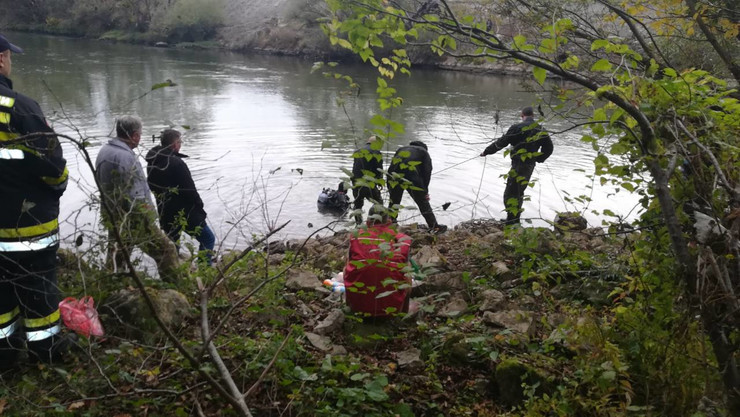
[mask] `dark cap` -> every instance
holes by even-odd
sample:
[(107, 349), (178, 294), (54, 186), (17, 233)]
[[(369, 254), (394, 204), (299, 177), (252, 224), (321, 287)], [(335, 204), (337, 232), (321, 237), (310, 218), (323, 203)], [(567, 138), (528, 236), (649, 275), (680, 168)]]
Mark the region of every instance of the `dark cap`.
[(9, 42), (5, 36), (1, 35), (0, 36), (0, 52), (3, 52), (7, 50), (10, 50), (15, 53), (23, 53), (23, 49)]

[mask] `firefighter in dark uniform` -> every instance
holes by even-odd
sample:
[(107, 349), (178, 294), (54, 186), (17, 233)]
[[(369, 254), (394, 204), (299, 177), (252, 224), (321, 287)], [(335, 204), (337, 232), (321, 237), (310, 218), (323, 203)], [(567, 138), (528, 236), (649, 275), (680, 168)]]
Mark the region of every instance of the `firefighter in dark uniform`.
[(442, 233), (447, 230), (447, 226), (438, 224), (429, 201), (429, 194), (428, 189), (433, 168), (427, 145), (420, 141), (411, 141), (408, 146), (404, 146), (398, 149), (392, 158), (388, 173), (387, 181), (389, 189), (389, 197), (390, 201), (389, 208), (394, 222), (398, 212), (398, 206), (402, 200), (404, 189), (408, 192), (416, 204), (425, 220), (430, 231), (436, 233)]
[[(354, 203), (353, 210), (362, 210), (366, 198), (378, 204), (383, 204), (381, 193), (380, 186), (376, 181), (382, 178), (381, 172), (383, 168), (382, 155), (378, 146), (380, 143), (375, 136), (371, 136), (363, 147), (356, 150), (353, 154), (352, 184), (353, 188)], [(359, 225), (362, 221), (362, 214), (356, 214), (355, 219)]]
[(60, 297), (56, 274), (56, 254), (59, 244), (58, 217), (60, 197), (66, 188), (68, 172), (59, 141), (47, 124), (41, 109), (35, 101), (14, 91), (10, 78), (12, 53), (22, 53), (22, 49), (10, 43), (4, 36), (0, 35), (0, 179), (0, 194), (3, 200), (0, 204), (0, 367), (9, 367), (17, 364), (17, 356), (25, 341), (32, 360), (39, 360), (49, 363), (60, 361), (72, 341), (61, 332), (59, 305)]
[(479, 155), (483, 157), (492, 154), (511, 145), (511, 169), (508, 175), (506, 187), (503, 196), (504, 205), (507, 213), (506, 224), (515, 224), (519, 223), (525, 191), (527, 187), (536, 164), (544, 162), (553, 153), (553, 144), (549, 135), (534, 119), (534, 112), (532, 107), (525, 107), (521, 112), (522, 122), (511, 126), (505, 134), (490, 145)]

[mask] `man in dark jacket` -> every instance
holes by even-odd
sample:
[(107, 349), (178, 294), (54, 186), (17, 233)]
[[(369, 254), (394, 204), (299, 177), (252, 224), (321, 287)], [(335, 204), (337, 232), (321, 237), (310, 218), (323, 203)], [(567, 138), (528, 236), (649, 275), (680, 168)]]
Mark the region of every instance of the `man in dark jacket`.
[(486, 148), (479, 156), (491, 155), (508, 146), (512, 147), (510, 155), (512, 163), (503, 197), (505, 208), (507, 212), (506, 224), (519, 224), (525, 190), (528, 185), (536, 163), (545, 161), (553, 152), (553, 144), (549, 135), (534, 119), (533, 107), (525, 107), (521, 112), (522, 122), (511, 126), (505, 134)]
[[(370, 199), (378, 204), (383, 203), (379, 184), (376, 181), (381, 179), (381, 172), (383, 168), (382, 155), (378, 146), (382, 143), (377, 141), (375, 136), (371, 136), (363, 147), (357, 150), (353, 154), (354, 160), (352, 174), (352, 180), (354, 200), (354, 210), (362, 210), (364, 203), (364, 199)], [(362, 222), (362, 215), (359, 214), (354, 217), (358, 224)]]
[(68, 173), (60, 144), (52, 129), (48, 126), (40, 106), (32, 99), (14, 91), (10, 77), (12, 53), (22, 53), (22, 49), (10, 43), (4, 36), (0, 35), (0, 195), (2, 199), (0, 206), (0, 367), (5, 368), (16, 365), (18, 354), (24, 343), (23, 334), (25, 328), (25, 342), (32, 358), (48, 362), (58, 362), (62, 359), (72, 340), (61, 333), (59, 306), (60, 292), (57, 286), (56, 255), (59, 245), (59, 200), (66, 187)]
[(417, 205), (428, 226), (430, 231), (438, 233), (444, 232), (448, 227), (438, 224), (429, 201), (428, 189), (433, 168), (427, 145), (420, 141), (412, 141), (409, 145), (399, 148), (392, 159), (388, 172), (388, 177), (387, 181), (390, 193), (390, 206), (392, 217), (397, 217), (398, 207), (402, 199), (403, 191), (406, 190)]
[(187, 155), (179, 153), (182, 144), (181, 135), (176, 129), (166, 129), (161, 136), (161, 144), (150, 150), (146, 156), (148, 183), (155, 196), (160, 220), (160, 226), (174, 242), (178, 241), (184, 226), (185, 232), (197, 239), (200, 244), (199, 251), (204, 251), (204, 257), (209, 266), (212, 262), (212, 255), (215, 243), (215, 235), (206, 223), (206, 214), (202, 200), (194, 184), (191, 173), (183, 160)]

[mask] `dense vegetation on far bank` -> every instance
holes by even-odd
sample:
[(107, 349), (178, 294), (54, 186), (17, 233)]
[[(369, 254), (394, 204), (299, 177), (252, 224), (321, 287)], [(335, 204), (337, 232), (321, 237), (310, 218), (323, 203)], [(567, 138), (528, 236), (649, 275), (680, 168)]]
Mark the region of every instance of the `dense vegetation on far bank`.
[[(357, 58), (344, 49), (330, 43), (319, 24), (332, 16), (325, 0), (289, 0), (270, 2), (255, 0), (36, 0), (21, 2), (10, 0), (0, 0), (0, 5), (5, 12), (0, 17), (0, 28), (154, 45), (159, 42), (190, 47), (219, 48), (312, 57), (310, 58), (352, 60)], [(703, 42), (698, 34), (692, 33), (679, 37), (661, 37), (655, 39), (664, 55), (679, 68), (697, 67), (724, 76), (729, 76), (719, 56)], [(506, 61), (494, 62), (481, 58), (441, 56), (426, 47), (433, 39), (420, 39), (420, 45), (408, 47), (409, 58), (413, 64), (433, 66), (446, 69), (500, 73), (522, 73), (524, 66)], [(504, 36), (532, 31), (527, 16), (517, 13), (513, 3), (502, 10), (492, 3), (454, 0), (447, 3), (460, 12), (472, 14)], [(405, 5), (417, 15), (433, 2), (417, 2), (404, 0), (397, 3)]]
[(14, 29), (36, 31), (55, 34), (90, 37), (144, 43), (167, 42), (197, 42), (215, 40), (218, 28), (224, 24), (225, 18), (224, 1), (187, 0), (135, 1), (109, 0), (64, 0), (53, 2), (42, 2), (36, 1), (20, 2), (2, 1), (3, 10), (9, 11), (2, 18), (2, 26)]

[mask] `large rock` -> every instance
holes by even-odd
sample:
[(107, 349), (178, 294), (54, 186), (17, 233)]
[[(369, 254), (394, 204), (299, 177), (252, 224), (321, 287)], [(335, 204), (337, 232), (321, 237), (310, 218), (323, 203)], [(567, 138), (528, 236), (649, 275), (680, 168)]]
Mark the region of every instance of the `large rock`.
[(268, 261), (269, 265), (274, 266), (279, 265), (283, 262), (285, 258), (285, 254), (283, 253), (271, 253), (268, 258)]
[(316, 256), (320, 252), (319, 248), (321, 244), (318, 240), (314, 239), (294, 239), (285, 241), (286, 249), (287, 250), (309, 257)]
[(313, 333), (305, 333), (306, 337), (313, 347), (324, 352), (328, 352), (332, 350), (333, 345), (331, 339), (328, 337), (320, 335)]
[(589, 226), (586, 220), (579, 212), (564, 212), (562, 213), (557, 213), (554, 220), (555, 225), (555, 229), (561, 231), (580, 231), (584, 230)]
[(494, 289), (485, 290), (481, 295), (482, 301), (479, 310), (483, 312), (488, 311), (496, 311), (500, 310), (504, 308), (506, 304), (506, 298), (505, 294), (500, 291)]
[(507, 264), (503, 261), (496, 261), (491, 265), (490, 270), (491, 275), (492, 275), (503, 281), (510, 280), (514, 278), (514, 274), (509, 268)]
[(347, 349), (344, 346), (340, 345), (333, 345), (331, 353), (334, 356), (346, 356), (348, 353)]
[(336, 270), (341, 270), (346, 260), (346, 247), (340, 248), (329, 243), (328, 243), (318, 247), (318, 252), (312, 261), (314, 266), (315, 267), (322, 270), (332, 272), (336, 272)]
[(328, 244), (336, 248), (341, 248), (343, 249), (348, 247), (351, 234), (349, 231), (338, 231), (333, 236), (325, 237), (318, 240), (324, 244)]
[(312, 272), (304, 270), (296, 270), (291, 272), (291, 275), (287, 279), (285, 285), (288, 289), (297, 290), (313, 290), (316, 288), (321, 286), (322, 284), (317, 275)]
[(320, 335), (325, 335), (336, 331), (342, 328), (345, 316), (341, 309), (335, 309), (330, 312), (328, 316), (323, 320), (314, 328), (314, 332)]
[[(138, 290), (121, 289), (104, 300), (99, 309), (106, 329), (122, 329), (125, 334), (134, 337), (140, 337), (146, 333), (154, 333), (160, 330), (149, 308)], [(177, 328), (186, 323), (191, 314), (191, 307), (185, 295), (172, 289), (160, 289), (148, 288), (147, 292), (150, 296), (160, 319), (168, 328)]]
[(533, 321), (532, 313), (521, 310), (507, 310), (505, 311), (495, 312), (487, 311), (484, 313), (483, 318), (484, 322), (491, 325), (504, 328), (520, 334), (527, 334)]
[(459, 291), (467, 287), (463, 279), (462, 280), (463, 274), (460, 272), (447, 272), (445, 273), (439, 273), (427, 276), (423, 280), (415, 281), (410, 294), (411, 298), (419, 297), (435, 293)]
[(270, 241), (267, 245), (267, 251), (271, 254), (283, 254), (287, 250), (287, 246), (285, 242), (281, 241)]
[(424, 364), (420, 357), (421, 355), (421, 350), (414, 348), (409, 349), (395, 354), (396, 356), (399, 368), (403, 370), (414, 371), (418, 371), (423, 369)]
[(484, 241), (490, 244), (498, 244), (504, 242), (506, 238), (504, 232), (499, 230), (497, 230), (492, 233), (486, 234), (483, 238)]
[(466, 311), (468, 307), (468, 304), (465, 300), (461, 294), (454, 294), (450, 299), (440, 310), (436, 315), (443, 317), (454, 317), (458, 316)]
[(417, 264), (423, 268), (427, 268), (432, 267), (432, 268), (441, 269), (446, 266), (447, 262), (443, 255), (435, 248), (431, 246), (423, 246), (417, 253), (414, 258)]
[(424, 292), (439, 292), (459, 290), (464, 289), (466, 285), (463, 279), (463, 272), (452, 272), (440, 273), (427, 276), (423, 281)]

